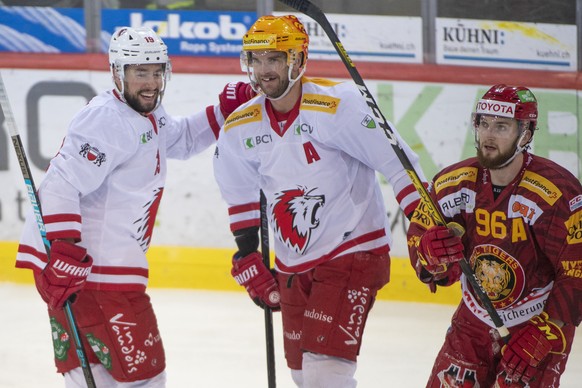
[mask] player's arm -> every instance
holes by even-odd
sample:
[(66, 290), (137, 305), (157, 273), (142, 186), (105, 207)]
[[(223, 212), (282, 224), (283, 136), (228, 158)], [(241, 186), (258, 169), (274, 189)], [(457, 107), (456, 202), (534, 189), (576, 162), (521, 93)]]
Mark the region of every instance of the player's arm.
[[(464, 258), (464, 247), (462, 241), (453, 228), (436, 224), (421, 201), (412, 215), (407, 233), (407, 237), (410, 261), (419, 279), (423, 282), (428, 284), (432, 292), (436, 292), (436, 286), (448, 286), (458, 281), (462, 272), (458, 262)], [(430, 194), (433, 198), (434, 203), (439, 203), (431, 190)]]
[(261, 307), (266, 305), (273, 309), (279, 309), (279, 291), (274, 275), (263, 263), (261, 254), (258, 250), (259, 246), (259, 239), (258, 234), (260, 223), (260, 189), (258, 179), (258, 164), (240, 155), (245, 150), (237, 147), (243, 143), (238, 141), (235, 128), (219, 138), (214, 158), (214, 175), (219, 187), (223, 198), (227, 204), (230, 224), (230, 229), (233, 234), (238, 250), (233, 256), (231, 274), (238, 283), (245, 288), (254, 302)]

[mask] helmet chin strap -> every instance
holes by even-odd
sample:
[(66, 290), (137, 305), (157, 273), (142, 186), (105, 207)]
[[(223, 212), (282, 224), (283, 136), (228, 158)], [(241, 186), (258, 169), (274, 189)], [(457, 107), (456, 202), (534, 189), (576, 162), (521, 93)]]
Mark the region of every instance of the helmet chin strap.
[[(116, 71), (121, 87), (120, 89), (115, 81), (115, 74), (113, 74), (113, 79), (114, 85), (116, 89), (119, 94), (119, 98), (128, 106), (135, 110), (135, 108), (130, 105), (127, 101), (124, 94), (125, 89), (124, 76), (124, 70), (120, 71), (116, 66)], [(165, 91), (166, 83), (166, 77), (165, 75), (162, 81), (162, 86), (158, 95), (156, 102), (156, 104), (152, 110), (148, 112), (143, 112), (135, 111), (138, 113), (147, 115), (156, 110), (160, 105)]]
[(272, 101), (276, 101), (281, 99), (285, 97), (289, 92), (295, 83), (302, 77), (306, 70), (306, 65), (304, 65), (302, 69), (296, 78), (292, 78), (292, 69), (293, 69), (290, 65), (289, 69), (288, 74), (289, 83), (288, 86), (284, 92), (278, 97), (274, 98), (270, 97), (266, 97), (268, 98)]

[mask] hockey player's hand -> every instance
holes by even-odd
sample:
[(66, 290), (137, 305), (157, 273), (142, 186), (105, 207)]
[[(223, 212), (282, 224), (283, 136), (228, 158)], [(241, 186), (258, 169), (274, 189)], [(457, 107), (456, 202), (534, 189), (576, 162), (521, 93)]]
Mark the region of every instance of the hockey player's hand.
[(555, 353), (559, 354), (564, 352), (566, 347), (566, 341), (562, 330), (554, 323), (549, 320), (547, 313), (543, 312), (541, 314), (533, 317), (528, 322), (523, 328), (513, 335), (509, 342), (502, 349), (502, 358), (499, 367), (499, 376), (505, 375), (504, 378), (514, 383), (529, 383), (538, 371), (538, 369), (542, 363), (550, 353)]
[(460, 237), (457, 236), (453, 230), (444, 226), (433, 226), (426, 231), (421, 237), (418, 248), (418, 256), (420, 261), (427, 270), (434, 274), (445, 272), (448, 264), (458, 262), (464, 258), (464, 248)]
[(253, 301), (260, 307), (264, 307), (265, 305), (274, 310), (280, 310), (280, 295), (278, 285), (271, 271), (263, 263), (261, 254), (256, 251), (244, 257), (239, 257), (236, 253), (232, 260), (232, 268), (231, 273), (239, 285), (244, 286)]
[(35, 276), (36, 282), (36, 286), (43, 300), (53, 309), (63, 308), (62, 307), (67, 299), (77, 292), (82, 289), (91, 270), (93, 260), (87, 253), (85, 248), (65, 241), (56, 240), (52, 243), (50, 253), (50, 261), (41, 273)]
[(242, 104), (248, 101), (256, 95), (256, 92), (251, 87), (250, 83), (238, 82), (232, 82), (227, 84), (219, 95), (220, 110), (225, 119)]

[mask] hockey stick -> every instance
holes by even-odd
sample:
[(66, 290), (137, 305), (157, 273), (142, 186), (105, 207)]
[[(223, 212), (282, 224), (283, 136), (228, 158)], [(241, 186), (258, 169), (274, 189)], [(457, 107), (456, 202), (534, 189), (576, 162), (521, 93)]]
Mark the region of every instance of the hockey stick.
[[(266, 341), (267, 366), (268, 378), (268, 388), (276, 388), (275, 362), (274, 343), (272, 311), (267, 305), (264, 308), (265, 329)], [(261, 246), (262, 257), (264, 265), (270, 270), (270, 254), (268, 228), (267, 207), (266, 197), (261, 189), (260, 194), (260, 218), (261, 222), (260, 226)]]
[[(15, 121), (9, 102), (1, 74), (0, 74), (0, 108), (2, 111), (8, 131), (11, 137), (25, 183), (27, 187), (28, 194), (45, 248), (48, 260), (50, 260), (50, 243), (46, 237), (46, 230), (42, 215), (41, 205), (39, 199), (25, 152)], [(88, 388), (96, 388), (95, 380), (88, 362), (86, 352), (82, 343), (76, 322), (68, 299), (63, 307), (74, 340), (76, 351)]]
[[(316, 21), (322, 28), (334, 46), (344, 64), (372, 112), (378, 121), (403, 167), (406, 171), (433, 219), (437, 224), (446, 225), (446, 220), (424, 186), (408, 157), (401, 147), (393, 129), (389, 125), (364, 82), (355, 65), (350, 58), (324, 13), (316, 6), (307, 0), (279, 0)], [(462, 270), (493, 322), (503, 340), (507, 343), (510, 334), (489, 298), (478, 281), (468, 261), (464, 259), (459, 262)]]

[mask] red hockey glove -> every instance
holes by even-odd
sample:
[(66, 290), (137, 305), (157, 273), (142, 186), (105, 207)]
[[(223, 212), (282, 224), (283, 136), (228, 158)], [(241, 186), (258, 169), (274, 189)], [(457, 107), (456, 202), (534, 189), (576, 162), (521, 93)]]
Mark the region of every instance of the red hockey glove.
[(543, 312), (540, 314), (530, 319), (528, 323), (511, 338), (508, 344), (503, 347), (500, 365), (501, 372), (505, 373), (506, 379), (515, 383), (520, 382), (529, 383), (537, 372), (540, 365), (550, 353), (555, 353), (559, 354), (564, 352), (566, 347), (566, 341), (562, 331), (558, 326), (549, 320), (547, 313)]
[(225, 119), (242, 104), (248, 101), (256, 95), (256, 92), (251, 87), (250, 83), (238, 82), (232, 82), (227, 84), (219, 95), (220, 110)]
[(82, 289), (91, 270), (93, 259), (86, 253), (86, 249), (77, 245), (64, 241), (54, 241), (51, 246), (50, 255), (50, 261), (41, 273), (36, 276), (36, 286), (43, 300), (53, 309), (62, 308), (66, 300), (78, 291)]
[(269, 269), (267, 269), (262, 260), (262, 255), (258, 252), (254, 252), (241, 258), (235, 254), (232, 261), (232, 268), (231, 273), (239, 285), (244, 286), (251, 298), (258, 306), (262, 307), (267, 306), (272, 309), (276, 310), (280, 309), (280, 295), (277, 282)]
[(455, 234), (453, 230), (444, 226), (433, 226), (426, 231), (421, 237), (418, 248), (418, 256), (420, 261), (427, 270), (433, 274), (444, 273), (447, 269), (447, 265), (464, 259), (464, 248), (460, 238)]

